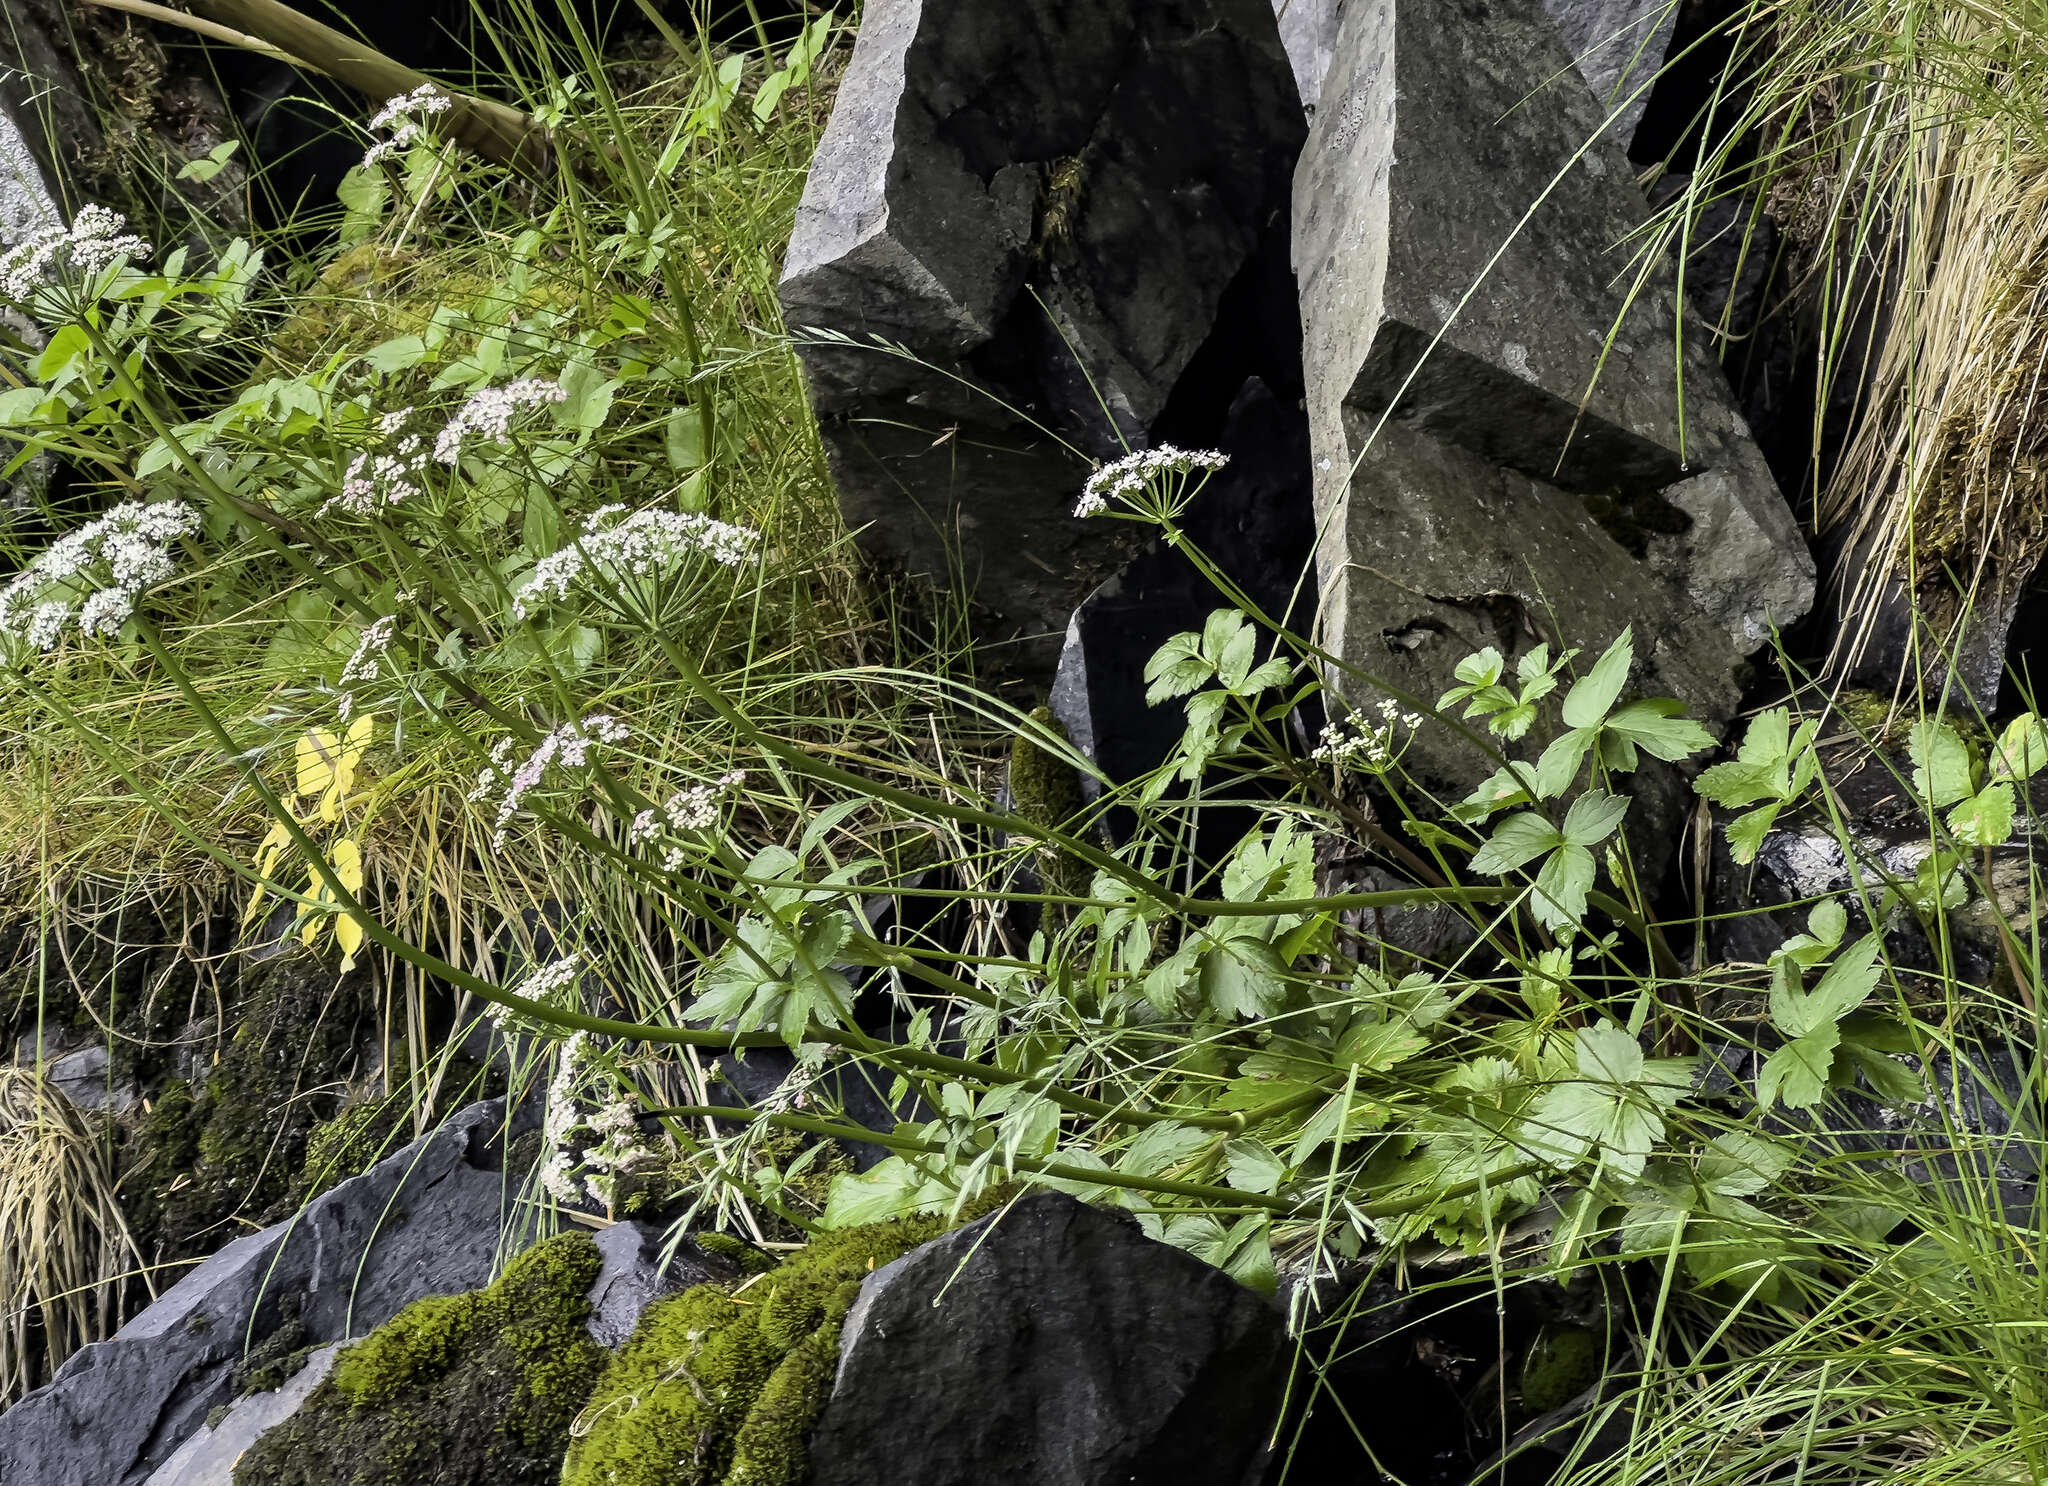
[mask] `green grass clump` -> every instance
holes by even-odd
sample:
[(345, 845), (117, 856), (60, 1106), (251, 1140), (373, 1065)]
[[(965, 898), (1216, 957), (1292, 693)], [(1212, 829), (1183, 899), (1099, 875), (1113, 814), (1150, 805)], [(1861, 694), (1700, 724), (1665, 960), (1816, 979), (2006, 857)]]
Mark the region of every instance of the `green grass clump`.
[(562, 1486), (668, 1486), (681, 1482), (743, 1486), (793, 1486), (805, 1476), (809, 1432), (830, 1389), (838, 1357), (841, 1326), (865, 1276), (946, 1230), (948, 1221), (928, 1216), (826, 1232), (781, 1265), (737, 1288), (706, 1284), (650, 1307), (633, 1336), (598, 1381), (585, 1414), (590, 1432), (574, 1444), (564, 1469)]
[(586, 1293), (602, 1265), (595, 1245), (583, 1234), (569, 1233), (547, 1241), (514, 1260), (491, 1286), (481, 1291), (422, 1299), (340, 1355), (331, 1374), (293, 1417), (267, 1434), (235, 1465), (234, 1486), (410, 1486), (427, 1480), (443, 1486), (553, 1486), (573, 1421), (605, 1362), (605, 1354), (583, 1328), (589, 1312)]

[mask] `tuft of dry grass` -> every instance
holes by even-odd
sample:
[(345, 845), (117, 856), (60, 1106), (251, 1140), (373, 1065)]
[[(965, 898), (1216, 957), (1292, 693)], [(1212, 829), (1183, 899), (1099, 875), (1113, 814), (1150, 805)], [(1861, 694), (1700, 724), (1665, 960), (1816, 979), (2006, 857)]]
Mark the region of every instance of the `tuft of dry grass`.
[(35, 1066), (0, 1066), (0, 1407), (42, 1384), (79, 1347), (112, 1334), (124, 1320), (124, 1280), (138, 1270), (142, 1260), (120, 1210), (105, 1143), (86, 1116)]

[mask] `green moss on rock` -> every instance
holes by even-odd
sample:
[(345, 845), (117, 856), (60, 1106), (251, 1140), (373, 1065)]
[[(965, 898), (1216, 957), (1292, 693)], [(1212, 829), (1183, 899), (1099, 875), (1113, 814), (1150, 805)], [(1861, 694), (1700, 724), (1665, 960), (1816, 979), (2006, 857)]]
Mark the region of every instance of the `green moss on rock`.
[(462, 1295), (424, 1298), (338, 1356), (334, 1370), (291, 1418), (264, 1435), (235, 1465), (236, 1486), (555, 1486), (571, 1426), (607, 1359), (585, 1329), (588, 1291), (602, 1264), (590, 1239), (573, 1232), (545, 1242), (513, 1261), (489, 1288)]
[(575, 1442), (563, 1469), (562, 1486), (796, 1486), (807, 1472), (809, 1433), (829, 1393), (838, 1360), (841, 1328), (865, 1275), (947, 1230), (947, 1221), (930, 1216), (822, 1233), (781, 1265), (734, 1286), (705, 1284), (650, 1307), (634, 1334), (596, 1383), (584, 1416), (589, 1432)]

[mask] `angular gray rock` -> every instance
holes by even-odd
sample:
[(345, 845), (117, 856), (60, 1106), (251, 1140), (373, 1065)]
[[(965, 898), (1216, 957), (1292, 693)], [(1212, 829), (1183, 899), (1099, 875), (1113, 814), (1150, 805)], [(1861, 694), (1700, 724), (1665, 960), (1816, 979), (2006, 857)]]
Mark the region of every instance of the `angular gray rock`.
[(1113, 0), (1087, 7), (1056, 0), (985, 0), (969, 5), (877, 0), (869, 7), (798, 212), (781, 287), (846, 518), (884, 567), (941, 583), (959, 563), (997, 669), (1046, 679), (1069, 611), (1130, 552), (1126, 526), (1071, 517), (1087, 462), (1171, 436), (1170, 427), (1213, 428), (1246, 378), (1292, 356), (1285, 307), (1225, 300), (1254, 279), (1261, 254), (1283, 267), (1286, 189), (1306, 128), (1270, 0)]
[(1334, 55), (1336, 36), (1347, 0), (1273, 0), (1281, 38), (1293, 69), (1301, 102), (1311, 117), (1319, 105), (1322, 85)]
[(655, 1301), (698, 1284), (735, 1277), (733, 1268), (708, 1256), (691, 1241), (680, 1245), (671, 1263), (662, 1264), (663, 1231), (628, 1220), (603, 1229), (594, 1239), (604, 1264), (588, 1293), (592, 1308), (585, 1327), (599, 1344), (613, 1350), (625, 1344), (646, 1308)]
[[(1353, 0), (1296, 183), (1295, 244), (1322, 543), (1318, 553), (1325, 643), (1365, 675), (1432, 701), (1469, 651), (1493, 644), (1511, 658), (1542, 640), (1598, 652), (1632, 623), (1643, 688), (1682, 699), (1713, 726), (1732, 714), (1745, 660), (1811, 604), (1814, 567), (1792, 517), (1731, 401), (1700, 326), (1687, 321), (1681, 418), (1674, 287), (1660, 269), (1637, 285), (1626, 240), (1644, 210), (1618, 145), (1592, 139), (1600, 114), (1537, 0), (1504, 0), (1453, 26), (1436, 0)], [(1492, 771), (1490, 761), (1440, 730), (1423, 730), (1405, 760), (1412, 771), (1462, 791)], [(1355, 704), (1375, 697), (1371, 682), (1347, 677), (1339, 686)]]
[(1651, 87), (1667, 57), (1678, 7), (1677, 0), (1543, 0), (1571, 56), (1598, 103), (1603, 117), (1611, 117), (1604, 137), (1627, 152), (1648, 103)]
[(501, 1100), (471, 1105), (425, 1137), (318, 1198), (294, 1218), (236, 1240), (198, 1266), (109, 1340), (87, 1346), (67, 1360), (54, 1379), (0, 1415), (0, 1486), (139, 1486), (202, 1426), (210, 1410), (233, 1397), (232, 1374), (248, 1348), (279, 1326), (284, 1297), (295, 1297), (308, 1345), (362, 1335), (423, 1295), (462, 1292), (488, 1282), (513, 1194), (501, 1158), (510, 1136)]
[(311, 1353), (297, 1372), (275, 1390), (252, 1394), (237, 1400), (217, 1423), (200, 1427), (148, 1479), (146, 1486), (233, 1486), (233, 1469), (240, 1456), (267, 1430), (291, 1416), (329, 1372), (342, 1345), (336, 1342)]
[(1263, 1467), (1264, 1442), (1277, 1417), (1289, 1354), (1279, 1308), (1192, 1256), (1144, 1237), (1134, 1223), (1057, 1194), (1040, 1194), (928, 1244), (867, 1278), (846, 1323), (836, 1381), (811, 1441), (812, 1486), (1205, 1486), (1248, 1486)]

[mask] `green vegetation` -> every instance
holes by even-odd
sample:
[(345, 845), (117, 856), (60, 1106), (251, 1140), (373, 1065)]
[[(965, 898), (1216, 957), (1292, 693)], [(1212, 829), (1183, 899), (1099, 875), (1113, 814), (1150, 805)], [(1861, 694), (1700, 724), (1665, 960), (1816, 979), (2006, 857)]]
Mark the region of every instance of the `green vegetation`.
[[(534, 1203), (810, 1244), (782, 1266), (659, 1304), (615, 1360), (583, 1338), (589, 1243), (551, 1239), (480, 1294), (424, 1301), (349, 1352), (302, 1415), (244, 1459), (239, 1486), (474, 1479), (587, 1482), (791, 1482), (858, 1277), (1015, 1182), (1127, 1207), (1147, 1230), (1261, 1289), (1335, 1269), (1408, 1279), (1427, 1300), (1612, 1279), (1618, 1335), (1563, 1322), (1462, 1400), (1470, 1420), (1525, 1418), (1606, 1382), (1593, 1416), (1626, 1426), (1626, 1450), (1574, 1456), (1559, 1481), (2021, 1481), (2048, 1478), (2037, 1194), (2009, 1204), (2001, 1135), (1941, 1070), (2018, 1068), (1992, 1105), (2038, 1142), (2040, 960), (2030, 795), (2046, 753), (2039, 718), (1921, 717), (1794, 692), (1693, 780), (1717, 840), (1743, 865), (1788, 821), (1841, 852), (1850, 880), (1751, 923), (1759, 954), (1721, 958), (1713, 905), (1641, 876), (1678, 817), (1630, 787), (1703, 768), (1717, 744), (1676, 699), (1632, 695), (1632, 649), (1470, 655), (1453, 692), (1354, 715), (1339, 698), (1371, 691), (1209, 569), (1176, 524), (1204, 475), (1170, 467), (1105, 510), (1187, 550), (1216, 586), (1216, 612), (1152, 659), (1150, 700), (1186, 721), (1161, 768), (1082, 803), (1092, 766), (1048, 720), (977, 692), (942, 598), (881, 594), (863, 580), (839, 521), (775, 302), (776, 267), (843, 47), (828, 18), (792, 49), (607, 56), (594, 39), (509, 60), (553, 155), (518, 171), (422, 130), (347, 182), (316, 255), (282, 262), (265, 243), (146, 255), (114, 229), (77, 235), (51, 278), (8, 290), (53, 332), (0, 402), (7, 437), (62, 454), (77, 477), (0, 533), (0, 560), (27, 573), (0, 616), (0, 910), (82, 921), (93, 895), (201, 894), (253, 939), (297, 943), (127, 1132), (118, 1204), (101, 1168), (88, 1205), (0, 1205), (0, 1279), (53, 1263), (0, 1298), (103, 1295), (121, 1207), (158, 1243), (228, 1202), (291, 1202), (363, 1157), (452, 1073), (479, 1016), (531, 1036), (521, 1082), (551, 1085)], [(1773, 12), (1772, 37), (1818, 32), (1778, 72), (1783, 180), (1842, 144), (1853, 109), (1819, 116), (1823, 83), (1868, 73), (1871, 99), (1910, 102), (1921, 73), (1878, 65), (1911, 29)], [(1924, 851), (1871, 860), (1822, 744), (1842, 734), (1872, 743)], [(1400, 765), (1416, 728), (1457, 728), (1496, 773), (1467, 800), (1434, 800)], [(100, 1161), (92, 1131), (35, 1115), (0, 1157), (0, 1195), (49, 1154)], [(716, 1055), (793, 1056), (777, 1093), (739, 1108), (713, 1100)], [(1372, 850), (1409, 886), (1330, 892), (1323, 849)], [(1305, 1400), (1345, 1338), (1294, 1289)], [(1880, 1105), (1924, 1120), (1912, 1162), (1872, 1146)], [(1387, 925), (1418, 908), (1456, 921), (1450, 947), (1423, 953)], [(1333, 717), (1311, 760), (1285, 734), (1304, 703)], [(1967, 62), (1991, 78), (2015, 29), (1988, 21)], [(901, 1117), (877, 1133), (843, 1106), (864, 1085)], [(343, 1090), (364, 1041), (385, 1050), (379, 1088)], [(841, 1139), (885, 1144), (889, 1158), (857, 1175), (834, 1155)], [(2039, 68), (1958, 95), (1986, 112)], [(1964, 929), (1994, 947), (1996, 978), (1969, 972)], [(36, 1342), (60, 1353), (94, 1328), (67, 1318)], [(1197, 853), (1226, 800), (1243, 834)], [(1912, 160), (1914, 109), (1879, 156)]]
[(266, 1435), (235, 1464), (235, 1486), (395, 1486), (429, 1480), (511, 1486), (555, 1486), (570, 1428), (606, 1358), (583, 1328), (589, 1309), (585, 1294), (602, 1264), (589, 1238), (567, 1233), (522, 1254), (484, 1291), (422, 1299), (338, 1356), (332, 1372), (285, 1425)]

